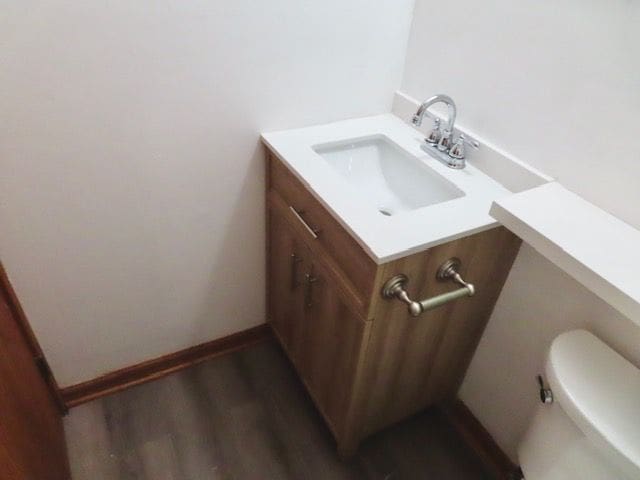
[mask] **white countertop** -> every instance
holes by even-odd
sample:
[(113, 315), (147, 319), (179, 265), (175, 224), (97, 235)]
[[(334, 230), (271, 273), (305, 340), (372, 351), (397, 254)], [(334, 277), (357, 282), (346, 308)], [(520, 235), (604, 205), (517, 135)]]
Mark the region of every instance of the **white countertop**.
[(558, 183), (554, 182), (496, 200), (490, 211), (493, 217), (570, 275), (634, 322), (640, 325), (640, 232), (632, 227), (566, 189)]
[[(381, 264), (452, 240), (495, 227), (500, 224), (488, 214), (493, 200), (509, 196), (511, 192), (468, 162), (466, 168), (459, 170), (451, 169), (422, 151), (420, 147), (424, 144), (423, 135), (390, 113), (371, 117), (341, 121), (330, 124), (262, 134), (263, 141), (294, 173), (309, 189), (313, 194), (354, 237), (376, 263)], [(453, 184), (464, 193), (463, 197), (401, 213), (391, 216), (384, 216), (342, 176), (311, 148), (316, 145), (364, 137), (378, 134), (384, 135)]]

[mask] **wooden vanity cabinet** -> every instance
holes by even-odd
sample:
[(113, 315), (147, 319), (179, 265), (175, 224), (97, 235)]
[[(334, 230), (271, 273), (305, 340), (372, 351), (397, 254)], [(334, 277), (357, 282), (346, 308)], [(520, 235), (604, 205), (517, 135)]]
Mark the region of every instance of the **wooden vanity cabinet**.
[[(293, 364), (336, 439), (340, 453), (345, 456), (353, 453), (363, 438), (427, 407), (454, 398), (520, 245), (520, 239), (501, 227), (472, 235), (378, 266), (350, 235), (276, 156), (268, 153), (267, 196), (268, 231), (267, 252), (268, 278), (268, 320), (281, 345)], [(412, 298), (422, 299), (452, 290), (456, 285), (435, 281), (436, 269), (451, 256), (462, 259), (461, 275), (476, 286), (476, 295), (449, 303), (415, 318), (408, 314), (406, 305), (396, 300), (384, 300), (380, 293), (384, 281), (401, 272), (409, 277), (407, 289)]]
[(350, 307), (333, 283), (332, 276), (306, 245), (289, 221), (277, 208), (270, 208), (269, 221), (270, 225), (268, 266), (269, 274), (269, 294), (268, 299), (269, 321), (282, 347), (289, 357), (336, 438), (343, 438), (356, 372), (365, 341), (368, 323)]

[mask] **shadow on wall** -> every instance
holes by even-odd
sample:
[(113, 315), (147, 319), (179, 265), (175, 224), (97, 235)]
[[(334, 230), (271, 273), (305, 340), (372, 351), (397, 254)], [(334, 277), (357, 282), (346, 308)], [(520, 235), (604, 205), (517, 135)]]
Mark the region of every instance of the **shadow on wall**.
[(544, 371), (547, 351), (553, 339), (562, 332), (582, 327), (592, 332), (640, 368), (640, 328), (580, 284), (528, 245), (523, 244), (461, 388), (460, 396), (491, 433), (497, 442), (513, 460), (517, 460), (517, 446), (539, 402), (535, 374)]

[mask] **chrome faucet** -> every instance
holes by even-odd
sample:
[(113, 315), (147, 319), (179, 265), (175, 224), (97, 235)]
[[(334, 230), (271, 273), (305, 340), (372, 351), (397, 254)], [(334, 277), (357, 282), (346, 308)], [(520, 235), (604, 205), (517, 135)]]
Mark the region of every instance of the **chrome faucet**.
[(425, 139), (426, 143), (431, 147), (427, 151), (433, 156), (444, 163), (451, 168), (460, 169), (466, 167), (465, 156), (465, 143), (469, 143), (475, 147), (477, 147), (476, 143), (469, 142), (465, 139), (464, 135), (460, 135), (455, 141), (453, 140), (455, 120), (456, 120), (457, 110), (455, 103), (452, 98), (447, 95), (439, 94), (431, 97), (422, 103), (412, 118), (412, 123), (417, 127), (421, 125), (428, 108), (432, 105), (438, 103), (444, 103), (448, 108), (448, 118), (446, 126), (443, 131), (440, 127), (440, 119), (436, 118), (434, 122), (434, 127)]
[(452, 131), (453, 129), (456, 117), (457, 111), (455, 103), (452, 98), (447, 95), (439, 94), (431, 97), (422, 103), (413, 117), (412, 122), (415, 126), (421, 126), (423, 118), (428, 108), (435, 103), (443, 103), (447, 105), (449, 118), (448, 121), (448, 129)]

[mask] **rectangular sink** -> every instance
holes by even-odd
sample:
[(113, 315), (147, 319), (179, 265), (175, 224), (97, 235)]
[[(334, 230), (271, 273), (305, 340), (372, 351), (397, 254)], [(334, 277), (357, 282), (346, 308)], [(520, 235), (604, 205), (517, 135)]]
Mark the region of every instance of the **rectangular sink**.
[(345, 178), (354, 187), (358, 194), (365, 196), (382, 215), (390, 216), (462, 197), (464, 193), (453, 184), (416, 158), (405, 151), (383, 134), (312, 146), (313, 150)]
[(487, 213), (493, 201), (511, 194), (509, 190), (471, 164), (460, 170), (448, 168), (423, 151), (424, 136), (392, 113), (340, 121), (326, 124), (262, 134), (263, 141), (272, 153), (286, 165), (330, 211), (334, 217), (356, 240), (378, 265), (424, 250), (451, 240), (493, 228), (499, 224)]

